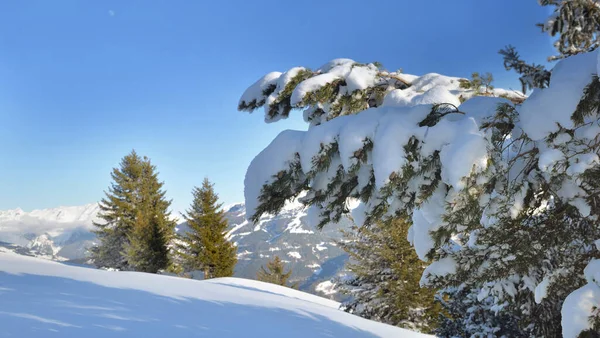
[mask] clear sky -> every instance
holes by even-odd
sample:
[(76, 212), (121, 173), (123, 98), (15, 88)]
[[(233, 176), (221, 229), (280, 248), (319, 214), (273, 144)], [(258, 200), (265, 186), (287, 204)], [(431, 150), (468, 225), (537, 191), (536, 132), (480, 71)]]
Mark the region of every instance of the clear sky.
[(200, 184), (205, 176), (214, 182), (224, 203), (243, 201), (243, 178), (248, 164), (282, 129), (305, 128), (298, 111), (289, 121), (266, 125), (261, 110), (252, 115), (236, 111), (238, 100), (245, 88), (269, 71), (284, 71), (294, 66), (317, 67), (333, 58), (351, 58), (360, 62), (380, 61), (388, 69), (402, 68), (406, 73), (421, 74), (432, 72), (467, 77), (474, 71), (494, 73), (496, 87), (519, 88), (516, 75), (505, 71), (497, 51), (508, 43), (516, 46), (525, 59), (541, 63), (553, 52), (549, 38), (534, 25), (547, 17), (547, 11), (532, 0), (484, 1), (480, 0), (294, 1), (105, 0), (101, 1), (65, 0), (31, 0), (27, 1), (3, 1), (0, 5), (0, 209), (21, 207), (25, 210), (91, 203), (99, 200), (110, 183), (110, 170), (132, 149), (150, 157), (157, 166), (175, 211), (182, 211), (190, 203), (192, 186)]

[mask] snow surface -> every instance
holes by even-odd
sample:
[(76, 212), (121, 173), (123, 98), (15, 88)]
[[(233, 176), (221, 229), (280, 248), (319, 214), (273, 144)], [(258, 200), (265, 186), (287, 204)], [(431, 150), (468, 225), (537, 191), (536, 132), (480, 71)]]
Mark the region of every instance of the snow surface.
[(561, 312), (562, 318), (563, 338), (577, 338), (582, 331), (591, 329), (589, 318), (593, 316), (595, 312), (595, 308), (600, 308), (600, 259), (594, 259), (588, 263), (584, 271), (584, 275), (589, 283), (569, 294), (565, 300)]
[(223, 278), (203, 281), (141, 273), (107, 271), (71, 266), (0, 251), (0, 324), (3, 336), (28, 337), (101, 337), (112, 336), (135, 337), (271, 337), (280, 336), (304, 338), (309, 337), (395, 337), (416, 338), (429, 336), (360, 318), (338, 310), (339, 303), (291, 289), (255, 281), (233, 278)]
[(318, 292), (320, 292), (326, 295), (331, 295), (337, 293), (336, 286), (336, 284), (330, 281), (325, 281), (318, 284), (315, 289)]
[(573, 128), (572, 114), (580, 100), (584, 87), (590, 83), (592, 76), (596, 71), (597, 63), (597, 52), (576, 55), (563, 60), (553, 68), (549, 88), (541, 89), (536, 88), (518, 110), (520, 115), (523, 130), (534, 140), (540, 140), (550, 133), (559, 130), (559, 125), (565, 128)]

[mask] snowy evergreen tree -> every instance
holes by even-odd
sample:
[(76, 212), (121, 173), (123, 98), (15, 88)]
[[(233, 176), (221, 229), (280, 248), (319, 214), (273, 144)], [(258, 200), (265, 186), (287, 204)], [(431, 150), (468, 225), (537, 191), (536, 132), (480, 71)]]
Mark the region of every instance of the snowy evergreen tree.
[[(370, 225), (379, 220), (406, 214), (413, 219), (408, 237), (420, 259), (429, 263), (420, 282), (444, 291), (451, 307), (467, 306), (480, 315), (467, 317), (470, 325), (484, 332), (505, 332), (532, 337), (573, 337), (595, 335), (600, 321), (600, 228), (597, 221), (600, 214), (600, 85), (596, 47), (597, 1), (567, 0), (563, 1), (541, 1), (542, 5), (555, 5), (556, 12), (544, 29), (552, 34), (560, 34), (557, 46), (562, 59), (551, 71), (523, 62), (513, 48), (504, 49), (505, 66), (520, 73), (523, 90), (535, 88), (534, 92), (520, 104), (492, 97), (477, 97), (457, 102), (457, 96), (463, 94), (451, 78), (430, 74), (419, 77), (403, 74), (406, 86), (382, 91), (383, 99), (367, 100), (364, 93), (373, 93), (381, 82), (373, 65), (362, 65), (346, 59), (332, 61), (294, 84), (289, 81), (289, 73), (271, 73), (250, 87), (242, 96), (240, 107), (249, 110), (277, 101), (280, 89), (289, 85), (291, 108), (304, 109), (305, 119), (312, 126), (306, 131), (284, 131), (252, 161), (244, 181), (248, 219), (257, 221), (262, 213), (276, 213), (287, 200), (303, 195), (301, 201), (318, 213), (320, 226), (337, 221), (350, 212), (360, 225)], [(355, 91), (355, 87), (362, 103), (340, 114), (337, 109), (342, 98)], [(270, 122), (288, 115), (267, 114), (265, 119)], [(360, 207), (350, 210), (348, 202), (361, 200)], [(243, 107), (251, 98), (255, 98), (255, 107)]]
[(284, 286), (288, 286), (292, 288), (297, 288), (299, 284), (295, 283), (289, 284), (289, 279), (292, 275), (292, 271), (291, 269), (285, 272), (285, 265), (283, 261), (276, 255), (271, 261), (267, 262), (267, 268), (261, 265), (260, 269), (257, 273), (257, 280), (278, 285)]
[(394, 218), (386, 222), (378, 222), (370, 227), (355, 228), (353, 232), (346, 232), (343, 240), (338, 245), (348, 253), (352, 263), (347, 264), (352, 276), (337, 284), (341, 292), (350, 296), (350, 300), (341, 305), (344, 310), (362, 317), (430, 334), (437, 325), (440, 308), (434, 301), (434, 290), (420, 287), (419, 282), (425, 265), (417, 256), (407, 240), (407, 233), (410, 223), (403, 218)]
[(186, 211), (184, 217), (189, 227), (190, 231), (180, 238), (181, 242), (178, 246), (178, 250), (184, 269), (189, 270), (203, 270), (205, 279), (232, 276), (237, 259), (237, 248), (225, 238), (228, 224), (218, 200), (218, 196), (214, 191), (214, 185), (205, 178), (201, 188), (195, 187), (193, 191), (193, 200), (190, 209)]
[[(303, 67), (296, 67), (289, 70), (284, 74), (277, 72), (270, 73), (261, 79), (243, 95), (238, 105), (238, 110), (251, 112), (259, 107), (264, 106), (265, 112), (265, 120), (271, 122), (288, 117), (291, 109), (301, 107), (307, 107), (304, 113), (305, 120), (315, 125), (339, 116), (357, 113), (370, 107), (376, 107), (382, 104), (384, 95), (394, 89), (407, 87), (411, 85), (410, 81), (404, 78), (400, 71), (390, 72), (383, 70), (379, 63), (360, 64), (348, 59), (336, 59), (314, 71)], [(364, 83), (360, 81), (365, 75), (369, 78), (368, 83)], [(299, 91), (306, 95), (298, 95), (297, 87), (301, 87)], [(322, 106), (322, 102), (328, 102), (327, 107)], [(344, 66), (344, 72), (340, 72), (340, 66)], [(313, 86), (317, 90), (310, 90)]]
[(174, 222), (170, 221), (168, 209), (171, 202), (165, 199), (165, 192), (161, 190), (163, 185), (158, 179), (155, 167), (147, 157), (142, 158), (133, 151), (122, 159), (119, 168), (113, 169), (111, 176), (114, 181), (100, 204), (100, 212), (99, 216), (106, 223), (96, 223), (96, 233), (100, 243), (91, 249), (92, 258), (96, 266), (114, 268), (124, 270), (133, 270), (153, 272), (166, 268), (168, 264), (167, 245), (171, 238), (174, 230)]
[[(571, 319), (561, 316), (564, 301), (578, 288), (589, 284), (582, 270), (599, 255), (594, 243), (600, 236), (595, 220), (598, 215), (596, 193), (600, 183), (597, 166), (600, 150), (597, 140), (598, 104), (598, 81), (592, 75), (596, 72), (597, 54), (591, 53), (571, 57), (560, 62), (554, 70), (549, 87), (525, 100), (518, 108), (510, 101), (492, 97), (475, 97), (459, 104), (460, 87), (452, 79), (430, 74), (420, 77), (404, 76), (411, 79), (411, 86), (387, 92), (380, 106), (357, 113), (324, 120), (305, 131), (284, 131), (252, 161), (245, 179), (248, 218), (257, 221), (262, 213), (277, 213), (287, 200), (305, 194), (300, 200), (318, 211), (320, 226), (337, 221), (350, 211), (348, 201), (361, 200), (361, 207), (352, 211), (354, 219), (364, 225), (405, 213), (413, 219), (409, 237), (420, 259), (429, 262), (421, 280), (424, 284), (441, 289), (456, 287), (479, 290), (478, 299), (493, 299), (492, 311), (517, 321), (519, 329), (533, 337), (550, 337), (571, 327), (560, 327)], [(347, 61), (333, 61), (329, 70), (300, 82), (291, 90), (294, 106), (312, 112), (316, 105), (325, 111), (339, 101), (339, 95), (314, 95), (326, 92), (332, 78), (344, 83), (377, 84), (376, 73), (362, 72), (352, 78), (356, 68), (371, 68)], [(244, 102), (263, 85), (264, 79), (248, 89), (242, 98)], [(278, 88), (287, 78), (284, 72), (269, 80)], [(318, 97), (320, 101), (311, 101), (307, 98)]]
[(558, 36), (555, 46), (560, 54), (549, 59), (558, 59), (581, 53), (593, 51), (599, 46), (598, 35), (600, 31), (600, 1), (596, 0), (539, 0), (539, 3), (543, 6), (553, 7), (553, 14), (544, 24), (537, 24), (543, 29), (541, 30), (548, 33), (553, 37)]
[(479, 298), (480, 289), (472, 289), (461, 287), (450, 287), (440, 291), (436, 296), (443, 309), (440, 314), (440, 318), (439, 325), (435, 332), (436, 337), (444, 338), (467, 337), (479, 337), (483, 338), (492, 337), (499, 337), (512, 338), (527, 337), (529, 336), (518, 327), (518, 318), (512, 313), (500, 312), (494, 311), (495, 305), (492, 297)]

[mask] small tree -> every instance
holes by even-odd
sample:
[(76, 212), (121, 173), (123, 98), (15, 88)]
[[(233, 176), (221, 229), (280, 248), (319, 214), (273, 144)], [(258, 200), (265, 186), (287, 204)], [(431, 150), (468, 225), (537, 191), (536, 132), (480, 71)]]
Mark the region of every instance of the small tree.
[(184, 217), (188, 224), (190, 231), (181, 237), (181, 243), (177, 246), (185, 270), (202, 270), (206, 279), (211, 278), (232, 276), (236, 262), (236, 247), (226, 239), (225, 234), (228, 224), (221, 209), (222, 204), (218, 204), (218, 196), (214, 191), (213, 185), (205, 178), (201, 188), (195, 187), (192, 193), (194, 198), (190, 209), (185, 213)]
[[(460, 80), (460, 87), (465, 89), (469, 89), (474, 91), (474, 95), (489, 95), (494, 88), (491, 84), (493, 81), (493, 77), (491, 73), (486, 73), (481, 75), (477, 72), (473, 72), (472, 75), (471, 80), (463, 79)], [(484, 91), (481, 90), (483, 86)]]
[[(284, 262), (276, 255), (273, 260), (268, 261), (266, 270), (263, 265), (257, 273), (257, 280), (283, 286), (288, 286), (288, 282), (289, 279), (292, 273), (292, 269), (289, 269), (286, 273)], [(293, 283), (288, 287), (294, 288), (298, 287), (297, 283)]]
[(424, 269), (424, 263), (420, 261), (413, 248), (407, 240), (407, 233), (410, 223), (403, 218), (395, 218), (385, 222), (379, 222), (370, 227), (355, 227), (353, 232), (344, 232), (345, 240), (338, 243), (350, 256), (353, 263), (347, 265), (353, 277), (342, 282), (338, 287), (342, 292), (351, 296), (351, 300), (341, 306), (346, 311), (370, 319), (393, 325), (429, 333), (437, 326), (440, 307), (434, 300), (434, 289), (420, 288), (419, 281)]

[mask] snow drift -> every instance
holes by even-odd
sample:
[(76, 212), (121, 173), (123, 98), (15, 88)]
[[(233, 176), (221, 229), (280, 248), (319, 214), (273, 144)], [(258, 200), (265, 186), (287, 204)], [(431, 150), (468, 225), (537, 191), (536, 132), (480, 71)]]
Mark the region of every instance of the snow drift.
[(417, 338), (429, 336), (371, 321), (351, 315), (337, 309), (339, 303), (291, 289), (261, 282), (232, 278), (223, 278), (206, 281), (199, 281), (173, 277), (131, 272), (113, 272), (73, 266), (0, 251), (0, 326), (5, 336), (31, 337), (104, 337), (109, 336), (142, 337), (273, 337), (280, 336), (304, 338), (309, 337), (396, 337)]

